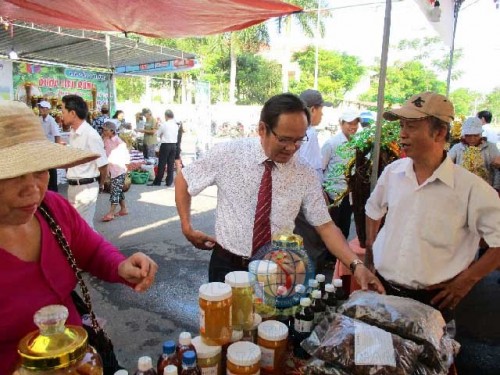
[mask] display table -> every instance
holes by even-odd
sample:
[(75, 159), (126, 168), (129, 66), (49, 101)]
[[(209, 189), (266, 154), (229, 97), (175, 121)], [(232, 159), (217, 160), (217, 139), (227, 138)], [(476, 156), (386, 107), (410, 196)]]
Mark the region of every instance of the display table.
[[(353, 277), (348, 267), (341, 263), (338, 259), (335, 266), (334, 274), (334, 278), (342, 279), (343, 281), (344, 290), (348, 295), (354, 291), (360, 289), (360, 287)], [(357, 237), (356, 237), (349, 242), (350, 247), (360, 259), (364, 261), (365, 253), (365, 249), (360, 246), (359, 241)]]

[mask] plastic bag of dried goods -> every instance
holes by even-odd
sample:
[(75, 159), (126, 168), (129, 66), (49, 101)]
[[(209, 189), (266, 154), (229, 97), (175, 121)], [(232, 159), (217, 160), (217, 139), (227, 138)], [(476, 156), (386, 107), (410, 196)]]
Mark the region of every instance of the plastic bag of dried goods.
[(333, 314), (324, 318), (315, 328), (308, 339), (304, 340), (301, 345), (309, 354), (330, 364), (341, 368), (354, 375), (404, 375), (411, 374), (419, 355), (422, 351), (422, 346), (376, 327), (339, 314)]
[(313, 357), (310, 361), (300, 368), (302, 374), (307, 375), (349, 375), (348, 373), (341, 369), (335, 366), (329, 364), (321, 360)]

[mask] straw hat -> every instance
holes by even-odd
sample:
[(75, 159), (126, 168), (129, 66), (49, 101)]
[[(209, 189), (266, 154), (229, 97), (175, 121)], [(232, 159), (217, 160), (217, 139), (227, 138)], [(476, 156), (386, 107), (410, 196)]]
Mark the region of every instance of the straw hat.
[(61, 145), (50, 141), (45, 136), (40, 121), (30, 108), (23, 103), (11, 101), (0, 101), (0, 158), (2, 165), (0, 169), (0, 179), (4, 179), (16, 177), (29, 173), (55, 168), (66, 168), (81, 164), (97, 159), (99, 155), (83, 150)]

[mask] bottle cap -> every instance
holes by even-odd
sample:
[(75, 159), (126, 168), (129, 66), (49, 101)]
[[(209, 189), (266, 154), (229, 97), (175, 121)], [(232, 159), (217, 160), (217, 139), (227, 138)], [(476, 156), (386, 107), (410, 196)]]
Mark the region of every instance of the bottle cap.
[(317, 274), (316, 276), (316, 280), (321, 283), (324, 282), (325, 282), (325, 275), (323, 274)]
[(243, 331), (239, 330), (233, 330), (232, 332), (231, 343), (233, 343), (241, 340), (243, 337), (244, 336)]
[(227, 360), (238, 366), (251, 366), (259, 362), (261, 358), (261, 351), (260, 347), (250, 342), (241, 341), (232, 344), (228, 347), (227, 354)]
[(284, 323), (274, 320), (269, 320), (261, 323), (258, 327), (258, 336), (265, 340), (272, 341), (278, 341), (285, 340), (288, 336), (288, 327)]
[(319, 290), (314, 290), (312, 293), (312, 298), (315, 299), (321, 299), (322, 295), (321, 297), (321, 291)]
[(314, 279), (309, 279), (308, 284), (309, 287), (313, 288), (317, 288), (319, 285), (318, 281)]
[[(178, 375), (178, 371), (177, 366), (171, 365), (169, 365), (164, 368), (163, 375)], [(160, 373), (159, 375), (161, 375)]]
[(262, 322), (262, 316), (257, 313), (253, 313), (253, 319), (252, 330), (257, 329), (259, 324)]
[(243, 271), (233, 271), (226, 274), (225, 279), (225, 283), (229, 285), (234, 288), (241, 288), (250, 287), (254, 285), (255, 281), (255, 275), (249, 272)]
[(196, 361), (196, 354), (194, 351), (190, 350), (183, 353), (183, 358), (182, 360), (183, 364), (188, 365), (194, 365)]
[(342, 279), (334, 279), (333, 282), (334, 287), (338, 288), (343, 286), (343, 284)]
[(211, 283), (207, 283), (200, 286), (199, 291), (199, 297), (205, 300), (210, 301), (221, 301), (226, 299), (232, 296), (231, 286), (227, 284), (219, 282), (213, 282)]
[(211, 358), (219, 354), (222, 350), (221, 346), (211, 346), (204, 344), (200, 336), (196, 336), (198, 337), (193, 338), (192, 343), (195, 348), (198, 358), (202, 359)]
[(304, 285), (302, 284), (297, 284), (295, 287), (295, 293), (300, 294), (302, 294), (306, 292), (306, 289)]
[(300, 305), (306, 307), (311, 305), (311, 301), (310, 299), (306, 297), (307, 298), (301, 298), (300, 301)]
[(335, 288), (333, 284), (326, 284), (325, 287), (325, 291), (329, 293), (333, 293), (335, 290)]
[(278, 270), (278, 266), (275, 262), (267, 260), (256, 260), (249, 263), (249, 270), (252, 274), (257, 275), (261, 275), (276, 274)]
[(191, 344), (192, 337), (190, 333), (188, 332), (181, 332), (179, 336), (179, 344), (187, 346)]
[(116, 375), (128, 375), (128, 371), (124, 369), (121, 369), (117, 371), (113, 374)]
[(176, 345), (174, 341), (172, 340), (168, 340), (163, 343), (163, 353), (169, 355), (167, 354), (171, 354), (175, 352)]
[(151, 357), (147, 356), (143, 356), (138, 359), (138, 370), (145, 372), (152, 368), (152, 361)]

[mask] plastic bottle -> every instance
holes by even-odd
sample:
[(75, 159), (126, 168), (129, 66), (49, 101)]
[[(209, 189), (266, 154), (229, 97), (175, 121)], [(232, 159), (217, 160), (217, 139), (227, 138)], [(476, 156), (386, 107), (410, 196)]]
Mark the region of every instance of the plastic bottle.
[(334, 284), (326, 284), (325, 287), (325, 294), (323, 298), (325, 302), (326, 308), (325, 312), (328, 313), (332, 313), (336, 311), (337, 304), (337, 300), (335, 294), (335, 289), (333, 285)]
[[(174, 365), (169, 365), (165, 367), (163, 371), (163, 375), (178, 375), (178, 367)], [(160, 375), (162, 374), (157, 374)]]
[(260, 324), (258, 328), (258, 344), (261, 350), (261, 359), (260, 363), (261, 373), (265, 375), (278, 375), (283, 373), (283, 363), (285, 362), (285, 358), (288, 340), (288, 327), (284, 324), (277, 321), (269, 320)]
[(114, 374), (115, 375), (128, 375), (128, 371), (124, 369), (119, 369), (121, 370), (117, 370)]
[(253, 296), (254, 286), (256, 279), (255, 275), (249, 272), (241, 271), (234, 271), (225, 275), (225, 283), (230, 285), (232, 289), (232, 326), (233, 330), (242, 330), (251, 329), (253, 324)]
[(261, 351), (258, 345), (248, 342), (237, 342), (230, 345), (227, 352), (227, 374), (240, 375), (256, 375), (260, 374), (260, 369)]
[(202, 375), (222, 375), (221, 356), (221, 346), (209, 346), (204, 344), (200, 336), (196, 336), (198, 337), (193, 338), (192, 343), (196, 349), (197, 359), (197, 363)]
[(197, 364), (196, 358), (196, 354), (193, 350), (189, 350), (183, 353), (182, 364), (182, 369), (180, 373), (180, 375), (201, 375), (201, 371)]
[(232, 298), (232, 293), (231, 286), (227, 284), (218, 282), (203, 284), (199, 289), (200, 323), (200, 334), (204, 342), (208, 345), (223, 345), (230, 342), (232, 331), (232, 314), (231, 310)]
[(179, 339), (178, 344), (176, 350), (177, 359), (179, 366), (181, 366), (182, 366), (183, 356), (184, 353), (188, 351), (192, 351), (196, 354), (196, 350), (194, 346), (191, 341), (191, 334), (188, 332), (181, 332), (179, 336)]
[(311, 308), (311, 300), (308, 298), (302, 298), (300, 301), (301, 309), (296, 313), (294, 317), (293, 338), (294, 347), (293, 352), (295, 356), (299, 358), (306, 359), (310, 357), (306, 351), (300, 346), (300, 343), (310, 335), (312, 331), (314, 316), (313, 310)]
[(337, 306), (341, 305), (347, 298), (346, 294), (343, 288), (343, 283), (342, 279), (334, 279), (333, 282), (333, 284), (335, 288), (335, 296), (337, 300)]
[(307, 297), (311, 299), (312, 297), (312, 292), (315, 290), (319, 290), (319, 283), (317, 280), (313, 279), (309, 279), (308, 284), (307, 293)]
[(319, 290), (314, 290), (312, 294), (313, 300), (311, 306), (312, 309), (314, 314), (314, 318), (313, 325), (315, 325), (319, 323), (323, 318), (325, 313), (326, 307), (326, 305), (322, 298), (321, 291)]
[(137, 370), (136, 369), (135, 375), (157, 375), (155, 369), (153, 368), (152, 361), (151, 357), (147, 356), (143, 356), (138, 359), (138, 363)]
[(179, 368), (180, 364), (176, 352), (176, 345), (173, 340), (169, 340), (164, 342), (162, 348), (162, 353), (159, 357), (157, 363), (157, 374), (162, 375), (165, 367), (169, 365), (173, 365)]
[(222, 373), (226, 375), (227, 357), (227, 353), (229, 346), (233, 344), (234, 343), (241, 341), (243, 338), (243, 331), (239, 331), (233, 330), (231, 339), (229, 343), (222, 346), (221, 363)]
[(325, 280), (326, 278), (324, 274), (317, 274), (316, 277), (317, 282), (318, 280), (319, 286), (319, 290), (320, 290), (322, 295), (324, 295), (325, 291)]
[(253, 315), (253, 324), (251, 329), (249, 330), (244, 330), (243, 333), (243, 337), (240, 341), (248, 341), (253, 343), (257, 343), (257, 339), (258, 325), (262, 322), (262, 318), (259, 314), (255, 313)]

